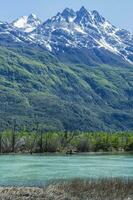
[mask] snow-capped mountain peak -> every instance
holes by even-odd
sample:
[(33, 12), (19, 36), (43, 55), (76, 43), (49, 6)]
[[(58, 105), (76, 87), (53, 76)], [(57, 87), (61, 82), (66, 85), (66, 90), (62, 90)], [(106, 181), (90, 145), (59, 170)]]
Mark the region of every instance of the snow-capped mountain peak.
[(8, 36), (14, 41), (28, 44), (37, 45), (47, 49), (47, 50), (55, 53), (64, 52), (69, 49), (74, 49), (79, 50), (86, 49), (86, 51), (95, 50), (102, 51), (103, 49), (112, 53), (131, 63), (133, 62), (133, 35), (129, 32), (125, 30), (117, 28), (113, 25), (95, 10), (89, 11), (84, 7), (80, 7), (82, 8), (77, 11), (67, 8), (62, 11), (64, 12), (58, 12), (56, 15), (42, 23), (41, 22), (36, 15), (32, 14), (28, 16), (24, 16), (18, 19), (11, 24), (4, 24), (0, 23), (0, 42)]
[(101, 15), (100, 15), (98, 11), (94, 10), (92, 11), (91, 12), (92, 16), (93, 14), (93, 19), (98, 23), (104, 23), (106, 21), (104, 17)]
[(12, 23), (13, 26), (23, 31), (28, 33), (31, 32), (41, 24), (41, 20), (34, 14), (30, 14), (29, 16), (23, 16), (19, 18)]
[(92, 23), (92, 20), (91, 13), (86, 10), (85, 7), (81, 7), (81, 9), (76, 12), (76, 16), (77, 14), (75, 21), (77, 23), (84, 27), (90, 23)]
[(66, 8), (61, 14), (61, 16), (67, 20), (67, 22), (71, 22), (75, 19), (76, 15), (76, 14), (73, 9)]
[(83, 14), (89, 13), (88, 12), (88, 11), (83, 5), (79, 10), (78, 12), (82, 13)]
[(31, 13), (28, 18), (34, 19), (38, 19), (38, 17), (33, 13)]

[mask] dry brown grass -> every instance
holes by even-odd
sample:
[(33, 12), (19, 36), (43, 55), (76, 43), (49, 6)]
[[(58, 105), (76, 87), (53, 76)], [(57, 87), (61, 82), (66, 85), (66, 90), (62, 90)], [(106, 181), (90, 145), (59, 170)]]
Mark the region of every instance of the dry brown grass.
[(133, 181), (131, 180), (124, 181), (116, 179), (111, 179), (113, 180), (101, 180), (93, 181), (95, 180), (88, 181), (78, 180), (74, 180), (70, 182), (62, 182), (49, 185), (47, 187), (43, 188), (0, 188), (0, 200), (133, 200)]

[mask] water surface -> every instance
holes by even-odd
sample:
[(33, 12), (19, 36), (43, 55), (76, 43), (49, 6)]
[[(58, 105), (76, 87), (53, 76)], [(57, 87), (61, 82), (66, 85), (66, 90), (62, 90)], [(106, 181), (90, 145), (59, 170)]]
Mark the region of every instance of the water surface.
[(49, 182), (59, 180), (65, 179), (84, 178), (108, 178), (112, 177), (127, 178), (133, 178), (133, 155), (93, 155), (74, 155), (70, 156), (40, 155), (0, 155), (0, 186), (4, 185), (5, 186), (10, 186), (14, 185), (21, 186), (25, 185), (26, 186), (34, 186), (43, 185)]

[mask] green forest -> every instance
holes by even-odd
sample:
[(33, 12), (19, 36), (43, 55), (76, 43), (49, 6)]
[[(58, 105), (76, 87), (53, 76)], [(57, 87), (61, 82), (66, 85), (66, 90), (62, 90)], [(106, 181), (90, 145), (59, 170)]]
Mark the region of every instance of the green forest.
[(56, 152), (70, 154), (84, 152), (120, 152), (133, 151), (133, 133), (131, 132), (118, 132), (116, 133), (98, 132), (50, 132), (36, 131), (30, 132), (25, 130), (17, 132), (14, 130), (7, 130), (0, 133), (0, 153), (31, 153), (29, 154), (36, 153), (43, 153), (45, 152), (54, 153)]
[[(125, 131), (133, 129), (133, 78), (133, 67), (127, 64), (101, 63), (93, 59), (93, 63), (87, 63), (85, 59), (80, 61), (75, 59), (80, 58), (80, 54), (73, 54), (77, 57), (71, 62), (69, 59), (61, 60), (56, 56), (40, 48), (22, 47), (4, 47), (0, 46), (0, 122), (2, 129), (11, 128), (13, 119), (17, 120), (17, 125), (20, 129), (24, 125), (29, 129), (34, 126), (36, 120), (41, 124), (43, 124), (45, 131), (110, 131), (108, 130), (117, 131)], [(70, 56), (65, 57), (69, 58)]]

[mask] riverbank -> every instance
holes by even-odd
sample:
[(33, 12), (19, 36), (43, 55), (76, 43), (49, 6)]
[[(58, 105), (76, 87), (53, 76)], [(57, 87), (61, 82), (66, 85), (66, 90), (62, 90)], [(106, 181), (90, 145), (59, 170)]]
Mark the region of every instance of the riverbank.
[(98, 152), (72, 152), (71, 154), (68, 152), (52, 152), (36, 153), (32, 153), (32, 154), (29, 152), (14, 152), (4, 153), (0, 153), (0, 156), (10, 156), (8, 155), (15, 156), (45, 156), (43, 157), (48, 156), (68, 156), (66, 155), (71, 156), (91, 156), (95, 155), (93, 156), (109, 155), (126, 155), (130, 156), (128, 155), (133, 155), (133, 151), (112, 151), (106, 152), (100, 151)]
[(114, 179), (108, 180), (104, 179), (102, 180), (95, 180), (87, 181), (79, 180), (75, 180), (68, 182), (53, 183), (43, 188), (31, 187), (23, 187), (19, 188), (15, 187), (1, 187), (0, 190), (0, 200), (53, 200), (104, 200), (132, 200), (133, 198), (133, 180), (126, 180)]

